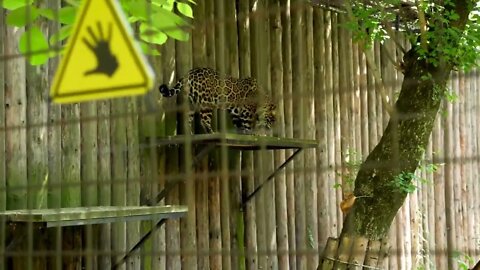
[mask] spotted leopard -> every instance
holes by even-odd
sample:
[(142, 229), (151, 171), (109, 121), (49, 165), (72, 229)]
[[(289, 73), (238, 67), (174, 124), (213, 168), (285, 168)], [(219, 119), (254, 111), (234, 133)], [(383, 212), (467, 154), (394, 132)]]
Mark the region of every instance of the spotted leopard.
[(209, 133), (213, 133), (212, 124), (212, 119), (213, 111), (217, 109), (226, 109), (231, 116), (233, 121), (233, 125), (242, 133), (250, 133), (257, 130), (270, 130), (276, 119), (275, 114), (276, 106), (266, 94), (260, 95), (257, 83), (255, 79), (250, 77), (246, 78), (234, 78), (229, 76), (225, 77), (220, 76), (218, 72), (210, 68), (194, 68), (189, 71), (187, 75), (179, 79), (174, 87), (170, 88), (164, 84), (160, 85), (159, 90), (164, 97), (171, 97), (178, 94), (182, 91), (187, 91), (190, 107), (189, 120), (191, 124), (194, 113), (198, 112), (200, 116), (200, 122), (205, 131)]

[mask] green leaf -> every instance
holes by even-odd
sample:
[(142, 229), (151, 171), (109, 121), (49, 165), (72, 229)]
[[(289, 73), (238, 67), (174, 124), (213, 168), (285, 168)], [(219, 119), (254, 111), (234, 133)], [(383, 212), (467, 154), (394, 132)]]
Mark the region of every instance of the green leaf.
[(193, 11), (191, 6), (185, 3), (177, 3), (177, 8), (180, 13), (188, 17), (193, 18)]
[(140, 24), (140, 39), (148, 43), (158, 44), (160, 45), (165, 43), (167, 39), (167, 38), (166, 34), (153, 27), (146, 24), (147, 23), (144, 23)]
[(54, 20), (55, 14), (54, 16), (54, 11), (52, 9), (40, 8), (39, 10), (38, 8), (39, 15), (46, 18), (50, 20)]
[(151, 21), (152, 25), (156, 27), (158, 30), (163, 31), (170, 30), (174, 30), (179, 28), (179, 26), (187, 25), (186, 21), (184, 20), (179, 16), (169, 11), (162, 8), (155, 9), (155, 13)]
[(188, 41), (190, 37), (189, 33), (184, 31), (180, 29), (173, 29), (175, 30), (171, 30), (163, 31), (164, 33), (173, 38), (182, 41)]
[(22, 34), (19, 41), (19, 50), (22, 54), (26, 55), (31, 65), (39, 65), (43, 64), (47, 62), (49, 58), (49, 48), (48, 43), (43, 33), (38, 27), (34, 26)]
[(0, 1), (2, 7), (8, 10), (15, 10), (17, 9), (33, 3), (33, 0), (4, 0), (2, 1), (4, 2)]
[(60, 23), (67, 24), (72, 24), (74, 23), (77, 11), (77, 8), (72, 6), (73, 7), (67, 7), (61, 8), (58, 12), (58, 20)]
[(141, 47), (143, 52), (148, 55), (152, 55), (156, 56), (160, 55), (160, 53), (157, 49), (153, 48), (148, 44), (143, 42), (140, 42), (140, 47)]
[(159, 6), (163, 5), (168, 4), (169, 1), (167, 0), (152, 0), (152, 4)]
[(57, 32), (50, 37), (49, 42), (50, 45), (54, 45), (59, 42), (65, 40), (70, 34), (72, 30), (72, 25), (67, 25), (62, 27), (61, 27), (58, 32)]
[(164, 3), (161, 5), (163, 9), (164, 9), (171, 12), (173, 11), (175, 1), (173, 0), (166, 0), (165, 3)]
[(25, 6), (14, 10), (9, 13), (6, 20), (7, 24), (11, 26), (23, 27), (29, 23), (31, 23), (38, 17), (39, 13), (35, 7), (31, 6)]
[(70, 5), (75, 7), (79, 7), (81, 2), (81, 0), (63, 0)]
[(124, 5), (124, 9), (132, 16), (138, 18), (142, 20), (148, 20), (148, 14), (152, 12), (151, 10), (149, 11), (147, 7), (148, 7), (146, 3), (142, 3), (138, 1), (126, 2)]

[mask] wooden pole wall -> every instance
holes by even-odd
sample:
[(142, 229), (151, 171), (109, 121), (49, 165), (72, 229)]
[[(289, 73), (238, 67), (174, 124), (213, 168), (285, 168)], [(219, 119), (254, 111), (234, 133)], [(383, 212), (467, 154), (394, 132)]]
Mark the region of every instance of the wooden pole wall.
[[(160, 47), (161, 55), (151, 59), (157, 74), (157, 81), (151, 97), (158, 101), (154, 113), (137, 99), (120, 99), (59, 106), (45, 101), (59, 58), (54, 58), (44, 67), (31, 67), (21, 58), (7, 59), (0, 64), (0, 99), (4, 105), (0, 110), (0, 151), (5, 153), (0, 159), (0, 209), (105, 205), (140, 205), (144, 193), (150, 198), (181, 173), (187, 182), (174, 189), (161, 204), (187, 204), (190, 210), (188, 217), (180, 220), (170, 220), (121, 269), (315, 269), (327, 238), (340, 232), (344, 216), (339, 207), (344, 192), (350, 191), (346, 177), (351, 171), (345, 161), (366, 156), (379, 141), (389, 117), (378, 96), (378, 80), (367, 66), (364, 54), (351, 37), (351, 33), (340, 25), (346, 22), (345, 15), (289, 0), (235, 1), (205, 0), (194, 6), (192, 39), (187, 42), (170, 40)], [(423, 267), (427, 269), (456, 269), (455, 250), (479, 260), (478, 238), (480, 211), (477, 201), (480, 191), (478, 183), (478, 105), (480, 101), (476, 88), (480, 83), (478, 71), (453, 75), (450, 88), (460, 96), (458, 101), (444, 103), (445, 113), (439, 113), (430, 144), (425, 151), (425, 163), (443, 163), (435, 173), (417, 172), (429, 183), (414, 182), (419, 187), (408, 198), (396, 217), (389, 235), (390, 255), (383, 265), (392, 269)], [(220, 151), (219, 159), (204, 160), (194, 171), (189, 165), (192, 161), (188, 146), (178, 151), (172, 147), (157, 151), (157, 146), (148, 145), (145, 152), (141, 147), (145, 133), (164, 136), (177, 134), (181, 118), (176, 115), (179, 108), (158, 94), (158, 83), (171, 85), (191, 68), (201, 66), (215, 67), (220, 73), (237, 77), (254, 76), (264, 91), (270, 93), (278, 106), (277, 123), (273, 132), (277, 136), (319, 140), (319, 147), (303, 153), (256, 196), (242, 212), (237, 212), (240, 199), (254, 190), (275, 167), (280, 165), (293, 151), (263, 151), (255, 154)], [(54, 266), (60, 270), (63, 264), (85, 265), (87, 269), (106, 269), (139, 239), (140, 233), (150, 229), (151, 223), (123, 222), (87, 228), (81, 234), (69, 229), (52, 229)], [(394, 100), (403, 76), (394, 69), (392, 61), (401, 61), (401, 55), (392, 40), (371, 47), (389, 96)], [(0, 41), (0, 54), (17, 53), (16, 39), (21, 32), (5, 26), (2, 13), (0, 27), (3, 37)], [(76, 258), (61, 254), (65, 244), (70, 241), (80, 250), (103, 252)], [(44, 32), (54, 32), (58, 24), (40, 24)], [(7, 223), (1, 222), (0, 241), (8, 238), (4, 231)], [(48, 0), (47, 6), (59, 8), (59, 0)], [(48, 174), (47, 191), (41, 188)], [(32, 254), (34, 244), (31, 240), (27, 246)], [(30, 227), (30, 240), (35, 235)], [(343, 188), (333, 188), (338, 182)], [(36, 263), (30, 258), (26, 263)]]

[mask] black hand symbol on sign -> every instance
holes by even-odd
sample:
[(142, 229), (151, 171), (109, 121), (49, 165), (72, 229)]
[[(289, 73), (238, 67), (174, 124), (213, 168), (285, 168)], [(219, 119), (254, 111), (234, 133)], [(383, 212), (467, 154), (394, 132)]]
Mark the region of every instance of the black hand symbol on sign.
[(113, 55), (110, 49), (110, 44), (112, 32), (112, 25), (110, 22), (108, 32), (105, 38), (100, 22), (97, 22), (98, 36), (95, 35), (91, 27), (89, 25), (87, 28), (88, 33), (90, 34), (90, 38), (93, 40), (93, 44), (84, 37), (82, 39), (84, 43), (95, 55), (97, 62), (97, 67), (84, 73), (85, 77), (86, 76), (99, 73), (107, 75), (110, 77), (114, 74), (117, 69), (119, 64), (115, 55)]

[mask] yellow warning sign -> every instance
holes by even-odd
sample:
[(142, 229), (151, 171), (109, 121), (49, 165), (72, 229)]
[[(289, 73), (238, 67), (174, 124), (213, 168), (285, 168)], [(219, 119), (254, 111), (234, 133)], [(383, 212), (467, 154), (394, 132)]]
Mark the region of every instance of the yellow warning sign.
[(75, 22), (72, 35), (69, 39), (64, 56), (56, 73), (50, 95), (54, 102), (61, 103), (75, 102), (143, 94), (153, 87), (154, 74), (133, 38), (132, 31), (116, 0), (84, 0)]

